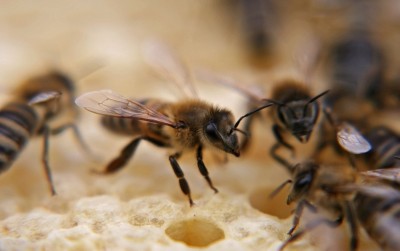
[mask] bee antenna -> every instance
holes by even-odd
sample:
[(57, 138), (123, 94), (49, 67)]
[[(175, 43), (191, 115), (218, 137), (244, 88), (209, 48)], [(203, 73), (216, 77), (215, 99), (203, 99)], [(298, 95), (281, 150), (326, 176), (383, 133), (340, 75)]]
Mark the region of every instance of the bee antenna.
[(277, 187), (269, 196), (270, 200), (271, 199), (277, 195), (286, 185), (291, 183), (294, 182), (290, 179), (287, 180)]
[(310, 99), (307, 104), (311, 103), (315, 101), (321, 97), (327, 94), (330, 90), (327, 90), (323, 92)]
[(268, 104), (262, 106), (240, 117), (234, 125), (233, 129), (232, 127), (230, 134), (231, 133), (235, 130), (236, 130), (240, 131), (237, 128), (242, 120), (247, 117), (252, 115), (257, 112), (261, 110), (271, 106), (275, 104), (272, 103), (268, 103)]
[(327, 94), (330, 90), (327, 90), (315, 96), (308, 101), (304, 107), (303, 113), (303, 117), (306, 113), (306, 112), (308, 105), (314, 102), (321, 97)]
[(249, 137), (249, 133), (237, 128), (232, 128), (230, 135), (233, 131), (237, 131), (243, 134), (244, 136)]
[(270, 103), (281, 106), (285, 106), (285, 104), (275, 100), (269, 99), (262, 99), (262, 101), (270, 102)]

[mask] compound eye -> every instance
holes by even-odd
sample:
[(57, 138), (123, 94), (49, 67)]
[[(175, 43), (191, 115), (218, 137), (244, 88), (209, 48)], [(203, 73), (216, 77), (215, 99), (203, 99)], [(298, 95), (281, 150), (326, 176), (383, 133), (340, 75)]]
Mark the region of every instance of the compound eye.
[(296, 189), (302, 189), (309, 185), (311, 183), (312, 179), (312, 175), (308, 174), (309, 175), (306, 175), (298, 180), (295, 184)]
[(207, 135), (210, 139), (216, 140), (220, 138), (219, 137), (216, 126), (215, 125), (213, 122), (210, 122), (206, 127), (205, 131)]

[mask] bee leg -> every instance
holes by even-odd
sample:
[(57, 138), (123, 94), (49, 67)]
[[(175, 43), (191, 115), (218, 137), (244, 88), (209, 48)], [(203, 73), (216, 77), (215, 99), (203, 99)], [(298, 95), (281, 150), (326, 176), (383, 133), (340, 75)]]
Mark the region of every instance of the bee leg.
[(46, 175), (47, 181), (49, 185), (50, 189), (52, 195), (56, 195), (56, 191), (53, 183), (51, 171), (48, 161), (48, 160), (49, 138), (51, 133), (51, 131), (48, 126), (45, 125), (43, 128), (43, 140), (44, 138), (43, 144), (43, 148), (42, 159), (44, 170)]
[(350, 229), (351, 234), (350, 249), (351, 250), (353, 251), (357, 249), (358, 245), (358, 227), (355, 214), (354, 213), (354, 209), (353, 209), (351, 204), (347, 201), (346, 201), (344, 206), (345, 208), (345, 213)]
[(290, 236), (281, 246), (278, 250), (282, 251), (288, 245), (292, 242), (297, 240), (298, 239), (303, 235), (308, 232), (322, 224), (326, 224), (327, 226), (334, 227), (338, 227), (343, 221), (343, 216), (341, 215), (335, 220), (334, 221), (323, 218), (320, 218), (310, 222), (301, 230)]
[(275, 137), (279, 144), (283, 145), (285, 147), (290, 150), (292, 155), (294, 156), (294, 147), (285, 141), (282, 136), (280, 130), (279, 126), (275, 124), (274, 126), (273, 124), (272, 130)]
[(169, 160), (175, 174), (179, 180), (179, 184), (182, 191), (188, 197), (190, 205), (191, 206), (195, 205), (191, 197), (190, 188), (187, 181), (184, 176), (184, 174), (176, 159), (180, 157), (180, 153), (176, 153), (176, 154), (169, 156)]
[(113, 159), (107, 166), (105, 170), (100, 173), (106, 174), (113, 173), (119, 170), (123, 167), (125, 166), (125, 165), (132, 156), (134, 153), (138, 145), (143, 138), (137, 138), (133, 140), (123, 148), (119, 156)]
[(204, 163), (202, 157), (203, 159), (202, 152), (202, 146), (200, 145), (197, 149), (197, 163), (199, 170), (202, 175), (206, 180), (212, 190), (214, 190), (215, 193), (218, 193), (218, 190), (214, 187), (210, 178), (209, 175), (208, 171)]
[(317, 210), (314, 205), (312, 205), (309, 201), (305, 200), (301, 200), (298, 204), (295, 210), (293, 221), (293, 225), (287, 234), (291, 236), (298, 225), (300, 220), (300, 218), (303, 212), (304, 207), (306, 207), (311, 211), (315, 213)]
[(304, 200), (301, 200), (296, 207), (293, 220), (293, 224), (291, 228), (290, 229), (287, 234), (291, 236), (292, 236), (292, 234), (297, 227), (300, 221), (300, 218), (302, 214), (304, 207), (305, 203)]
[(290, 174), (292, 171), (292, 165), (287, 161), (277, 154), (277, 150), (279, 149), (281, 145), (280, 143), (277, 143), (273, 145), (270, 150), (270, 155), (279, 163), (285, 167), (286, 167)]
[(68, 129), (72, 129), (75, 137), (77, 140), (82, 149), (90, 156), (94, 156), (87, 144), (83, 139), (82, 135), (76, 124), (71, 123), (67, 123), (67, 124), (61, 126), (57, 128), (51, 129), (51, 134), (53, 135), (57, 135), (63, 132)]

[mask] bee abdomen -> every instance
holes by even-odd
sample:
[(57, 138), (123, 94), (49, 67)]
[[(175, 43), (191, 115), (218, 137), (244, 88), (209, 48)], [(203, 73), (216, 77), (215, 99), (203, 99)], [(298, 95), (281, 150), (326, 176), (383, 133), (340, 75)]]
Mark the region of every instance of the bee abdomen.
[(20, 151), (22, 150), (30, 136), (33, 134), (36, 128), (38, 119), (36, 114), (33, 109), (29, 106), (24, 104), (16, 103), (10, 103), (0, 110), (0, 172), (5, 171), (13, 162), (17, 156)]
[(139, 124), (140, 122), (137, 120), (126, 118), (122, 118), (106, 116), (103, 116), (101, 120), (102, 125), (109, 130), (115, 133), (122, 134), (126, 134), (130, 135), (140, 133), (141, 130)]

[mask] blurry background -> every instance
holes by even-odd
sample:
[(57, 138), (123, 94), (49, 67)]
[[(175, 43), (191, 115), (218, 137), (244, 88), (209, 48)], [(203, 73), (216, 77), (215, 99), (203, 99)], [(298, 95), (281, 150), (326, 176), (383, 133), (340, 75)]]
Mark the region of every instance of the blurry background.
[[(59, 1), (39, 0), (32, 2), (13, 0), (2, 0), (0, 11), (0, 84), (1, 104), (6, 101), (14, 87), (25, 78), (54, 69), (67, 73), (75, 80), (78, 94), (91, 90), (110, 89), (130, 97), (157, 97), (175, 100), (180, 95), (153, 73), (144, 62), (142, 56), (143, 43), (155, 38), (169, 44), (191, 69), (203, 68), (235, 78), (246, 84), (257, 83), (267, 90), (266, 95), (276, 79), (293, 76), (309, 81), (314, 93), (325, 90), (327, 79), (323, 65), (319, 65), (306, 75), (299, 57), (317, 47), (327, 45), (347, 32), (354, 16), (351, 4), (343, 0), (266, 1), (262, 7), (267, 11), (254, 15), (265, 23), (265, 35), (258, 35), (245, 9), (260, 10), (246, 5), (244, 0), (203, 1), (171, 0), (125, 1)], [(57, 190), (60, 195), (56, 198), (50, 198), (44, 178), (40, 161), (41, 140), (32, 140), (14, 165), (0, 176), (0, 218), (4, 219), (18, 212), (28, 212), (33, 209), (43, 207), (60, 214), (68, 213), (74, 203), (82, 197), (107, 194), (115, 195), (123, 201), (147, 195), (166, 194), (182, 205), (187, 202), (177, 186), (177, 181), (171, 171), (164, 151), (145, 144), (141, 145), (131, 163), (119, 173), (110, 177), (99, 177), (90, 173), (90, 169), (101, 169), (122, 147), (129, 139), (114, 136), (99, 127), (97, 116), (82, 111), (79, 123), (85, 138), (99, 157), (94, 161), (83, 154), (72, 138), (70, 133), (51, 139), (50, 161)], [(271, 142), (270, 124), (264, 127), (259, 122), (254, 134), (257, 139), (249, 152), (240, 159), (229, 158), (230, 162), (223, 165), (211, 155), (206, 155), (212, 179), (221, 192), (222, 196), (244, 196), (257, 210), (271, 210), (277, 214), (282, 213), (287, 228), (291, 222), (287, 217), (291, 208), (282, 209), (275, 203), (266, 203), (265, 198), (272, 189), (287, 178), (286, 172), (266, 156), (266, 142)], [(372, 35), (382, 46), (388, 61), (388, 75), (395, 76), (399, 73), (400, 59), (398, 47), (400, 43), (400, 2), (396, 0), (364, 1), (367, 7), (365, 14)], [(201, 97), (213, 103), (231, 108), (237, 118), (246, 111), (246, 99), (235, 91), (197, 81), (196, 85)], [(182, 165), (192, 189), (195, 201), (206, 200), (213, 196), (195, 167), (194, 154), (183, 157)]]

